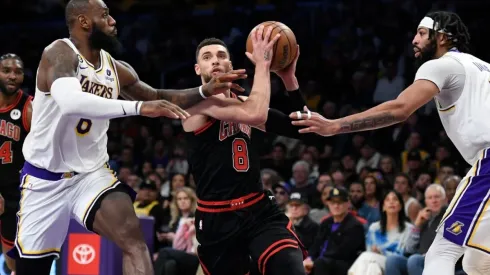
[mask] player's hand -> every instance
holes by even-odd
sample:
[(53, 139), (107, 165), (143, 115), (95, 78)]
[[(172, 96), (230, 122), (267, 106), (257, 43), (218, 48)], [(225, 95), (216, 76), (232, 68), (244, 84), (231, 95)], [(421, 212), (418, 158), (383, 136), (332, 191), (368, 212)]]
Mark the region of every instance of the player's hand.
[(340, 126), (333, 120), (329, 120), (325, 118), (321, 115), (315, 112), (311, 112), (305, 105), (303, 113), (299, 111), (291, 113), (289, 117), (295, 120), (291, 123), (296, 126), (304, 126), (305, 128), (300, 129), (298, 133), (315, 133), (324, 136), (331, 136), (337, 134), (340, 128)]
[(264, 34), (264, 27), (265, 26), (261, 25), (253, 29), (251, 33), (251, 37), (253, 49), (253, 53), (245, 52), (246, 56), (249, 58), (252, 63), (256, 65), (261, 64), (270, 67), (273, 56), (273, 47), (274, 45), (280, 37), (280, 34), (276, 34), (275, 36), (271, 38), (271, 34), (273, 29), (272, 27), (268, 27)]
[(176, 119), (185, 119), (191, 116), (187, 112), (178, 106), (168, 101), (164, 100), (157, 100), (153, 101), (147, 101), (143, 102), (140, 111), (140, 115), (148, 117), (162, 117), (162, 116), (171, 118)]
[[(296, 51), (296, 56), (294, 60), (285, 68), (281, 70), (273, 72), (277, 75), (285, 82), (295, 79), (295, 73), (298, 59), (300, 54), (300, 49), (298, 44)], [(287, 89), (287, 84), (286, 87)]]
[(231, 89), (241, 92), (243, 92), (246, 90), (237, 84), (232, 82), (234, 81), (247, 78), (246, 69), (239, 69), (237, 70), (233, 70), (227, 73), (220, 74), (214, 77), (207, 83), (202, 86), (203, 94), (207, 97), (219, 94), (224, 93), (230, 89)]
[(419, 228), (426, 222), (430, 219), (432, 211), (427, 207), (421, 210), (420, 210), (414, 223), (415, 226)]
[(5, 206), (5, 201), (3, 197), (3, 196), (0, 195), (0, 214), (1, 216), (4, 212)]

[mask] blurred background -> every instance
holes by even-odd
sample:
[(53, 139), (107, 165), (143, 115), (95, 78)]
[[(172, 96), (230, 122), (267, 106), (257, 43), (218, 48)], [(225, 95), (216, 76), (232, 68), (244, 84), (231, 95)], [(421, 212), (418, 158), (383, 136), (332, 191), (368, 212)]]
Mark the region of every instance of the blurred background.
[[(110, 13), (116, 20), (123, 51), (112, 55), (131, 64), (144, 82), (159, 88), (186, 88), (200, 85), (200, 79), (194, 74), (195, 48), (203, 38), (218, 37), (228, 44), (235, 68), (246, 68), (250, 78), (239, 83), (248, 90), (252, 84), (253, 67), (244, 55), (246, 38), (253, 27), (262, 21), (279, 21), (289, 26), (294, 32), (301, 50), (297, 73), (303, 95), (309, 108), (329, 118), (336, 118), (359, 112), (376, 104), (395, 98), (414, 79), (413, 53), (411, 43), (419, 22), (431, 10), (456, 11), (470, 29), (473, 53), (483, 60), (488, 60), (486, 21), (490, 1), (367, 0), (337, 0), (315, 1), (277, 0), (138, 0), (106, 0)], [(369, 227), (379, 221), (385, 192), (394, 189), (403, 196), (402, 209), (411, 225), (415, 223), (420, 209), (426, 207), (425, 189), (433, 183), (440, 185), (445, 193), (441, 208), (454, 194), (459, 175), (463, 177), (469, 167), (453, 146), (442, 127), (434, 104), (430, 103), (411, 116), (406, 122), (381, 130), (316, 139), (307, 143), (257, 131), (253, 138), (261, 153), (262, 180), (265, 187), (271, 189), (289, 217), (294, 220), (300, 236), (312, 250), (319, 224), (330, 215), (328, 198), (332, 188), (343, 188), (348, 192), (349, 212), (364, 222), (369, 250)], [(176, 120), (133, 118), (111, 120), (108, 149), (112, 167), (118, 171), (120, 180), (139, 191), (135, 209), (152, 206), (138, 214), (152, 216), (156, 219), (154, 256), (157, 274), (195, 274), (198, 266), (194, 250), (175, 247), (174, 240), (185, 218), (192, 218), (195, 204), (194, 184), (186, 158), (186, 146), (180, 122)], [(51, 0), (1, 0), (0, 54), (15, 53), (23, 59), (25, 66), (24, 92), (33, 94), (36, 70), (43, 49), (54, 40), (69, 36), (64, 21), (64, 6), (67, 1)], [(271, 106), (282, 106), (288, 100), (280, 79), (272, 75), (272, 93)], [(184, 270), (180, 260), (173, 254), (174, 250), (185, 251), (190, 257), (186, 263), (192, 263), (192, 270)], [(309, 217), (314, 226), (304, 226), (305, 217)], [(288, 203), (291, 194), (302, 198)], [(407, 258), (413, 253), (397, 253)]]

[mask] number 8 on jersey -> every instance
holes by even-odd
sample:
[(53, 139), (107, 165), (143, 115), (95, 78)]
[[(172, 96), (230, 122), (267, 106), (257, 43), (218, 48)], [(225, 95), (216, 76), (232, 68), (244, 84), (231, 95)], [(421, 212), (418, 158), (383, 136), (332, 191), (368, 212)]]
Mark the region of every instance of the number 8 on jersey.
[(241, 172), (247, 172), (249, 169), (249, 163), (248, 150), (246, 141), (242, 138), (235, 138), (232, 143), (233, 149), (233, 166), (236, 171)]

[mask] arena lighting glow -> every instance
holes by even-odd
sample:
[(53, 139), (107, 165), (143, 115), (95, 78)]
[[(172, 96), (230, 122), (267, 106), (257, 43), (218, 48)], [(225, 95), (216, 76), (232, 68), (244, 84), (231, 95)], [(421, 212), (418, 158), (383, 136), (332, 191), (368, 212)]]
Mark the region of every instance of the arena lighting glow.
[[(10, 273), (5, 273), (3, 266), (4, 266), (5, 262), (5, 258), (3, 253), (1, 254), (0, 255), (0, 275), (10, 275)], [(50, 275), (56, 275), (56, 261), (53, 261), (53, 263), (51, 269)]]

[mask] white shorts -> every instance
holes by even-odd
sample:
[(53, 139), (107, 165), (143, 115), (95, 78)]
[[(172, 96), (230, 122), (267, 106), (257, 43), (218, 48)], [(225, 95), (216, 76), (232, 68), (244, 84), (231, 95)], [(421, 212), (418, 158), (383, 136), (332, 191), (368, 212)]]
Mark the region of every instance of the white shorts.
[(490, 229), (490, 149), (483, 150), (482, 156), (463, 179), (458, 186), (454, 197), (449, 205), (443, 218), (438, 228), (446, 239), (460, 246), (473, 248), (490, 254), (490, 234), (487, 233)]
[[(121, 183), (117, 178), (114, 172), (106, 165), (93, 172), (73, 175), (67, 174), (55, 174), (42, 169), (36, 168), (27, 163), (22, 171), (21, 184), (21, 195), (15, 244), (19, 256), (23, 258), (39, 258), (54, 255), (58, 257), (68, 231), (70, 219), (74, 218), (82, 225), (87, 228), (87, 219), (98, 198), (106, 192), (113, 189)], [(60, 178), (54, 181), (53, 174)]]

